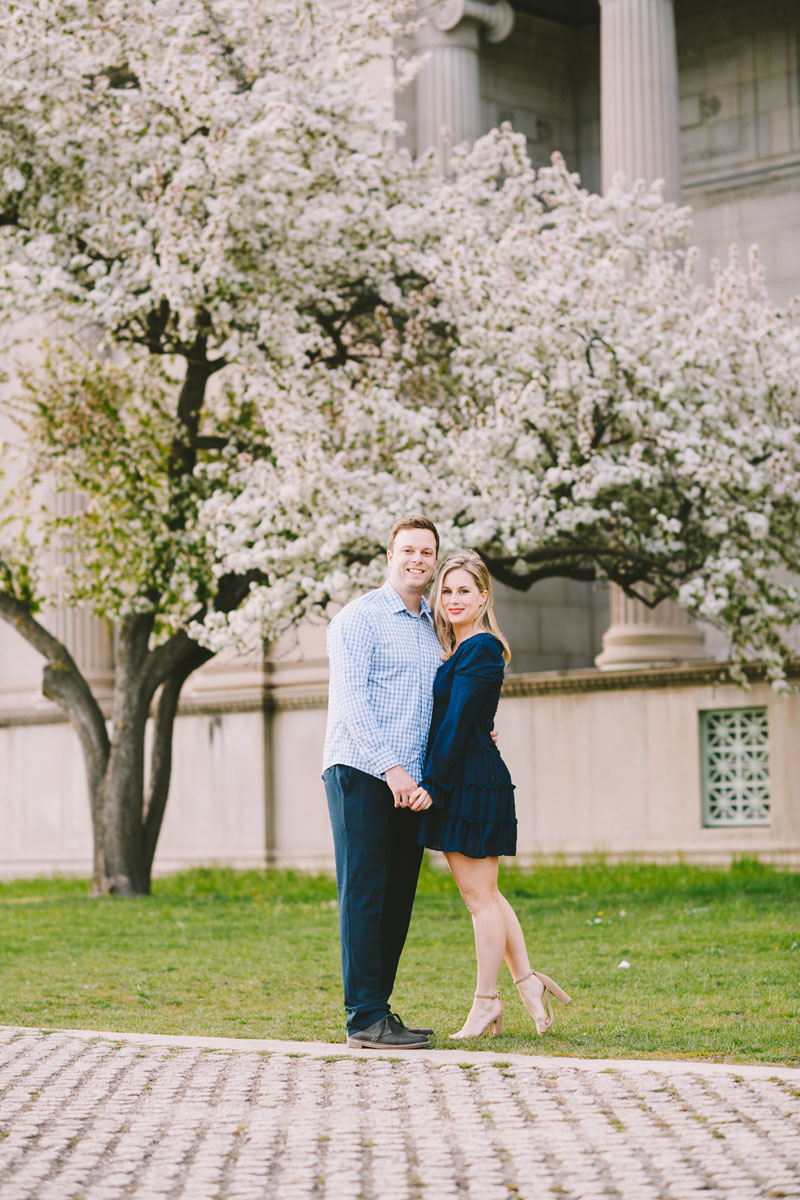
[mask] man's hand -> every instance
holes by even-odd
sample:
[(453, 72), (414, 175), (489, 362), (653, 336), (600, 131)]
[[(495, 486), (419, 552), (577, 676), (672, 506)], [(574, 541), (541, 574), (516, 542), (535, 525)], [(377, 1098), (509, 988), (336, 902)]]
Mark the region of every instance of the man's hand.
[(395, 807), (407, 807), (410, 795), (418, 790), (417, 784), (401, 765), (396, 765), (385, 771), (385, 779), (393, 794)]
[(496, 724), (494, 724), (490, 735), (496, 747), (498, 741), (499, 735)]
[(414, 811), (423, 811), (431, 807), (433, 803), (431, 796), (423, 787), (418, 787), (410, 795), (407, 806)]

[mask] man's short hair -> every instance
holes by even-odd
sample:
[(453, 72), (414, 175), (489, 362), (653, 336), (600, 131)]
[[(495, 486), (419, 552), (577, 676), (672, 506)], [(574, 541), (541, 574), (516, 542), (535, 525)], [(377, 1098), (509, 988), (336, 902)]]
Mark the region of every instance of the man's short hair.
[(434, 537), (437, 557), (439, 552), (439, 536), (436, 527), (432, 521), (422, 516), (416, 515), (409, 515), (401, 518), (395, 522), (391, 529), (388, 542), (388, 550), (392, 551), (397, 534), (406, 529), (418, 529), (430, 531)]

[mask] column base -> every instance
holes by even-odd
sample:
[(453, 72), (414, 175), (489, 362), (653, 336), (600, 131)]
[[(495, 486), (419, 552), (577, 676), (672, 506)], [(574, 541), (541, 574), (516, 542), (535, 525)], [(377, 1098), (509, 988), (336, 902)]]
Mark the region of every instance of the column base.
[(677, 627), (670, 625), (646, 625), (632, 624), (613, 624), (603, 637), (603, 649), (594, 661), (599, 669), (614, 669), (708, 659), (702, 631), (689, 627)]

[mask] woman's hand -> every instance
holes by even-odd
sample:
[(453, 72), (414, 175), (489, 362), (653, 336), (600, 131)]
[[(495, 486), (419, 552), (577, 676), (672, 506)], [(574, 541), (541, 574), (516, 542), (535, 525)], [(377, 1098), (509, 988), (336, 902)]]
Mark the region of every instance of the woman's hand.
[(432, 799), (428, 792), (422, 787), (417, 787), (410, 795), (407, 802), (407, 807), (417, 812), (422, 811), (431, 807), (433, 803)]

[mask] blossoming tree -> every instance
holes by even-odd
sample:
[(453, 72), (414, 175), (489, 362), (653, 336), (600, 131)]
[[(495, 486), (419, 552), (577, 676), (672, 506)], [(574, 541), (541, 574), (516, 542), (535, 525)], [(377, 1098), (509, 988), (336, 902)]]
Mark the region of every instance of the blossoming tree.
[[(325, 414), (336, 399), (325, 378), (351, 359), (366, 397), (404, 374), (379, 353), (387, 321), (403, 339), (424, 283), (405, 260), (406, 238), (391, 215), (412, 204), (432, 169), (398, 152), (391, 112), (359, 85), (365, 66), (383, 54), (386, 73), (399, 75), (403, 63), (389, 59), (397, 5), (380, 0), (333, 6), (320, 0), (275, 0), (255, 13), (246, 0), (74, 0), (16, 0), (4, 10), (0, 32), (0, 300), (6, 343), (17, 333), (40, 350), (39, 363), (21, 370), (9, 402), (22, 428), (21, 461), (7, 479), (0, 559), (0, 613), (46, 658), (43, 691), (66, 710), (79, 734), (87, 765), (95, 839), (95, 890), (145, 892), (168, 790), (172, 726), (182, 683), (212, 652), (187, 635), (186, 622), (236, 609), (255, 582), (281, 587), (287, 605), (303, 587), (289, 571), (217, 570), (217, 553), (197, 524), (197, 505), (224, 482), (241, 458), (273, 465), (292, 453), (295, 406)], [(35, 614), (50, 590), (46, 550), (69, 550), (58, 586), (61, 603), (81, 603), (114, 622), (115, 682), (111, 731), (75, 661)], [(84, 508), (67, 521), (38, 511), (49, 493), (77, 493)], [(154, 700), (152, 756), (146, 791), (144, 728)], [(32, 335), (46, 321), (50, 339)]]
[[(376, 410), (356, 392), (341, 400), (335, 425), (309, 424), (303, 460), (322, 482), (312, 494), (300, 469), (279, 488), (272, 464), (242, 461), (227, 484), (204, 503), (200, 518), (216, 541), (220, 569), (266, 569), (277, 559), (305, 572), (309, 600), (322, 605), (343, 589), (342, 557), (373, 566), (348, 570), (362, 584), (379, 578), (362, 541), (368, 535), (377, 553), (387, 509), (413, 505), (436, 517), (451, 545), (478, 547), (496, 578), (520, 590), (550, 576), (610, 580), (651, 607), (668, 597), (722, 629), (730, 640), (734, 676), (745, 658), (761, 658), (777, 685), (782, 682), (800, 622), (797, 480), (800, 467), (800, 337), (795, 306), (781, 313), (769, 301), (757, 255), (713, 267), (710, 285), (699, 282), (688, 211), (663, 203), (658, 188), (611, 189), (605, 197), (585, 192), (557, 155), (551, 168), (533, 172), (521, 137), (497, 130), (453, 159), (454, 177), (431, 187), (418, 204), (414, 270), (430, 281), (431, 319), (445, 329), (447, 360), (417, 364), (417, 374)], [(207, 622), (206, 641), (215, 645), (214, 629), (244, 628), (253, 617), (274, 621), (283, 603), (282, 596), (257, 586), (238, 610)], [(397, 337), (384, 353), (409, 357)]]
[[(26, 314), (51, 323), (49, 340), (22, 329), (40, 352), (8, 394), (23, 433), (15, 475), (8, 477), (0, 536), (0, 612), (45, 658), (43, 689), (71, 718), (84, 750), (95, 835), (95, 891), (145, 892), (168, 792), (173, 721), (184, 680), (228, 640), (257, 625), (268, 637), (374, 580), (385, 529), (398, 512), (422, 508), (440, 522), (446, 542), (481, 549), (498, 578), (521, 588), (551, 575), (611, 579), (651, 603), (670, 595), (727, 630), (738, 655), (762, 654), (777, 673), (800, 605), (790, 574), (796, 568), (799, 338), (789, 319), (770, 308), (756, 266), (721, 269), (710, 288), (696, 282), (685, 216), (645, 188), (590, 197), (560, 161), (536, 175), (519, 137), (504, 129), (454, 157), (448, 180), (399, 149), (390, 111), (358, 85), (364, 65), (389, 51), (400, 14), (388, 1), (273, 0), (258, 14), (243, 0), (15, 0), (2, 19), (0, 53), (0, 301), (9, 345)], [(115, 683), (110, 731), (78, 665), (36, 614), (52, 590), (46, 550), (71, 549), (58, 584), (62, 602), (82, 604), (114, 623)], [(79, 512), (60, 518), (41, 498), (61, 489), (80, 497)], [(153, 713), (150, 771), (145, 772), (145, 726)]]

